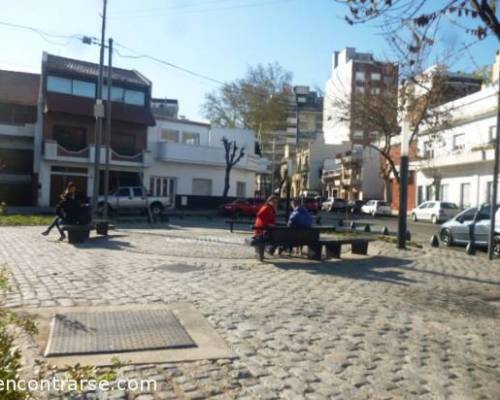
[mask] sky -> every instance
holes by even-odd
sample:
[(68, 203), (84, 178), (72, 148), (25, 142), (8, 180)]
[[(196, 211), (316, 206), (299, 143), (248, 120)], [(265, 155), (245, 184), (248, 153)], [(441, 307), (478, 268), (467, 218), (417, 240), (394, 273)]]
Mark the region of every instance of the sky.
[[(196, 120), (204, 120), (201, 108), (205, 94), (221, 86), (216, 82), (193, 76), (149, 59), (122, 57), (128, 55), (147, 54), (222, 82), (230, 81), (244, 76), (249, 66), (277, 62), (292, 73), (294, 83), (323, 89), (330, 73), (332, 52), (348, 46), (363, 52), (372, 52), (380, 58), (390, 57), (388, 46), (376, 27), (372, 25), (350, 26), (343, 20), (346, 8), (332, 0), (108, 0), (108, 19), (106, 37), (112, 37), (119, 46), (114, 54), (114, 66), (138, 70), (153, 82), (153, 97), (179, 99), (180, 115)], [(43, 51), (62, 56), (81, 59), (98, 63), (99, 49), (67, 36), (82, 35), (100, 37), (102, 0), (17, 0), (4, 2), (0, 19), (1, 48), (0, 65), (2, 69), (39, 72)], [(494, 37), (477, 44), (464, 53), (454, 69), (468, 71), (493, 63), (498, 42)], [(443, 40), (460, 44), (469, 39), (459, 29), (443, 33)], [(59, 37), (42, 37), (33, 31), (7, 26), (1, 23), (18, 24), (35, 28)]]

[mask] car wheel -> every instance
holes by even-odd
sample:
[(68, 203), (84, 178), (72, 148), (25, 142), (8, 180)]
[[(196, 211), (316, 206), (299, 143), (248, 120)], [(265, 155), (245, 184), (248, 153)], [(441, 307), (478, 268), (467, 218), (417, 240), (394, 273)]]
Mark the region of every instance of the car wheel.
[(437, 216), (436, 215), (432, 215), (431, 218), (432, 225), (433, 224), (437, 224), (438, 222)]
[(417, 222), (418, 219), (416, 214), (414, 212), (412, 215), (412, 220), (415, 222)]
[(445, 244), (445, 246), (449, 247), (453, 245), (453, 238), (451, 233), (449, 229), (443, 229), (440, 233), (440, 237), (441, 241)]
[(164, 206), (159, 203), (153, 203), (150, 207), (150, 209), (152, 214), (157, 216), (161, 214), (163, 212)]

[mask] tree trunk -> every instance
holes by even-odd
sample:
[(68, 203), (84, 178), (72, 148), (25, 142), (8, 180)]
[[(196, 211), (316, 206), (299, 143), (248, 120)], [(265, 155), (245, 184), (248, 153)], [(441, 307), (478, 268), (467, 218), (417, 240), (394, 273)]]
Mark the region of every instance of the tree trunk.
[(230, 187), (230, 176), (231, 168), (230, 166), (226, 166), (225, 171), (224, 186), (223, 197), (224, 201), (228, 196), (228, 194)]

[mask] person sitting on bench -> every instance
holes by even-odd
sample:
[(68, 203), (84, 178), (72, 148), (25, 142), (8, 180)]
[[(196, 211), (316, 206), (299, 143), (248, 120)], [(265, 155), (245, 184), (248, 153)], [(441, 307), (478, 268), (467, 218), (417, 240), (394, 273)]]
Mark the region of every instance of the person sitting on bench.
[(80, 192), (75, 184), (70, 183), (67, 188), (64, 194), (64, 198), (59, 207), (62, 211), (63, 219), (62, 217), (64, 223), (70, 225), (84, 225), (89, 224), (91, 219), (90, 212), (88, 205), (88, 198)]
[[(265, 205), (261, 207), (257, 213), (255, 222), (254, 227), (254, 234), (253, 241), (265, 240), (267, 235), (266, 229), (275, 226), (276, 222), (276, 211), (278, 204), (279, 198), (275, 195), (271, 195), (266, 201)], [(270, 254), (274, 254), (275, 248), (271, 246), (268, 250)]]
[(293, 211), (290, 215), (288, 222), (288, 227), (295, 228), (311, 228), (313, 223), (312, 218), (307, 209), (301, 205), (299, 200), (295, 199), (292, 201), (292, 205)]

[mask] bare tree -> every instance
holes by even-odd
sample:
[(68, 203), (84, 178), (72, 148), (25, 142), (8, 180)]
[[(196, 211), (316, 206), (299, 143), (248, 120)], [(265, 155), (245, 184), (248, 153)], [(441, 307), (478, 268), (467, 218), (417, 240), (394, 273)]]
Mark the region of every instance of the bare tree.
[(419, 41), (425, 41), (428, 37), (424, 34), (418, 35), (417, 30), (423, 33), (428, 29), (437, 30), (444, 23), (463, 30), (471, 36), (481, 40), (492, 34), (500, 41), (500, 23), (497, 14), (497, 0), (447, 0), (443, 1), (429, 0), (383, 0), (378, 1), (368, 0), (335, 0), (336, 2), (344, 4), (349, 7), (349, 15), (344, 16), (349, 24), (356, 24), (381, 19), (383, 26), (392, 32), (396, 32), (402, 28), (410, 28), (418, 37)]
[(225, 171), (223, 199), (227, 198), (230, 187), (230, 174), (233, 167), (244, 157), (245, 153), (245, 148), (244, 146), (240, 148), (237, 144), (235, 140), (231, 141), (224, 137), (221, 140), (224, 146), (225, 154), (225, 164), (226, 162)]
[[(260, 64), (249, 69), (245, 77), (228, 83), (216, 91), (206, 95), (202, 108), (205, 115), (213, 125), (225, 127), (240, 127), (249, 128), (257, 132), (262, 145), (271, 141), (261, 140), (275, 130), (286, 130), (286, 121), (290, 99), (292, 74), (275, 62), (266, 66)], [(262, 151), (271, 151), (263, 147)]]

